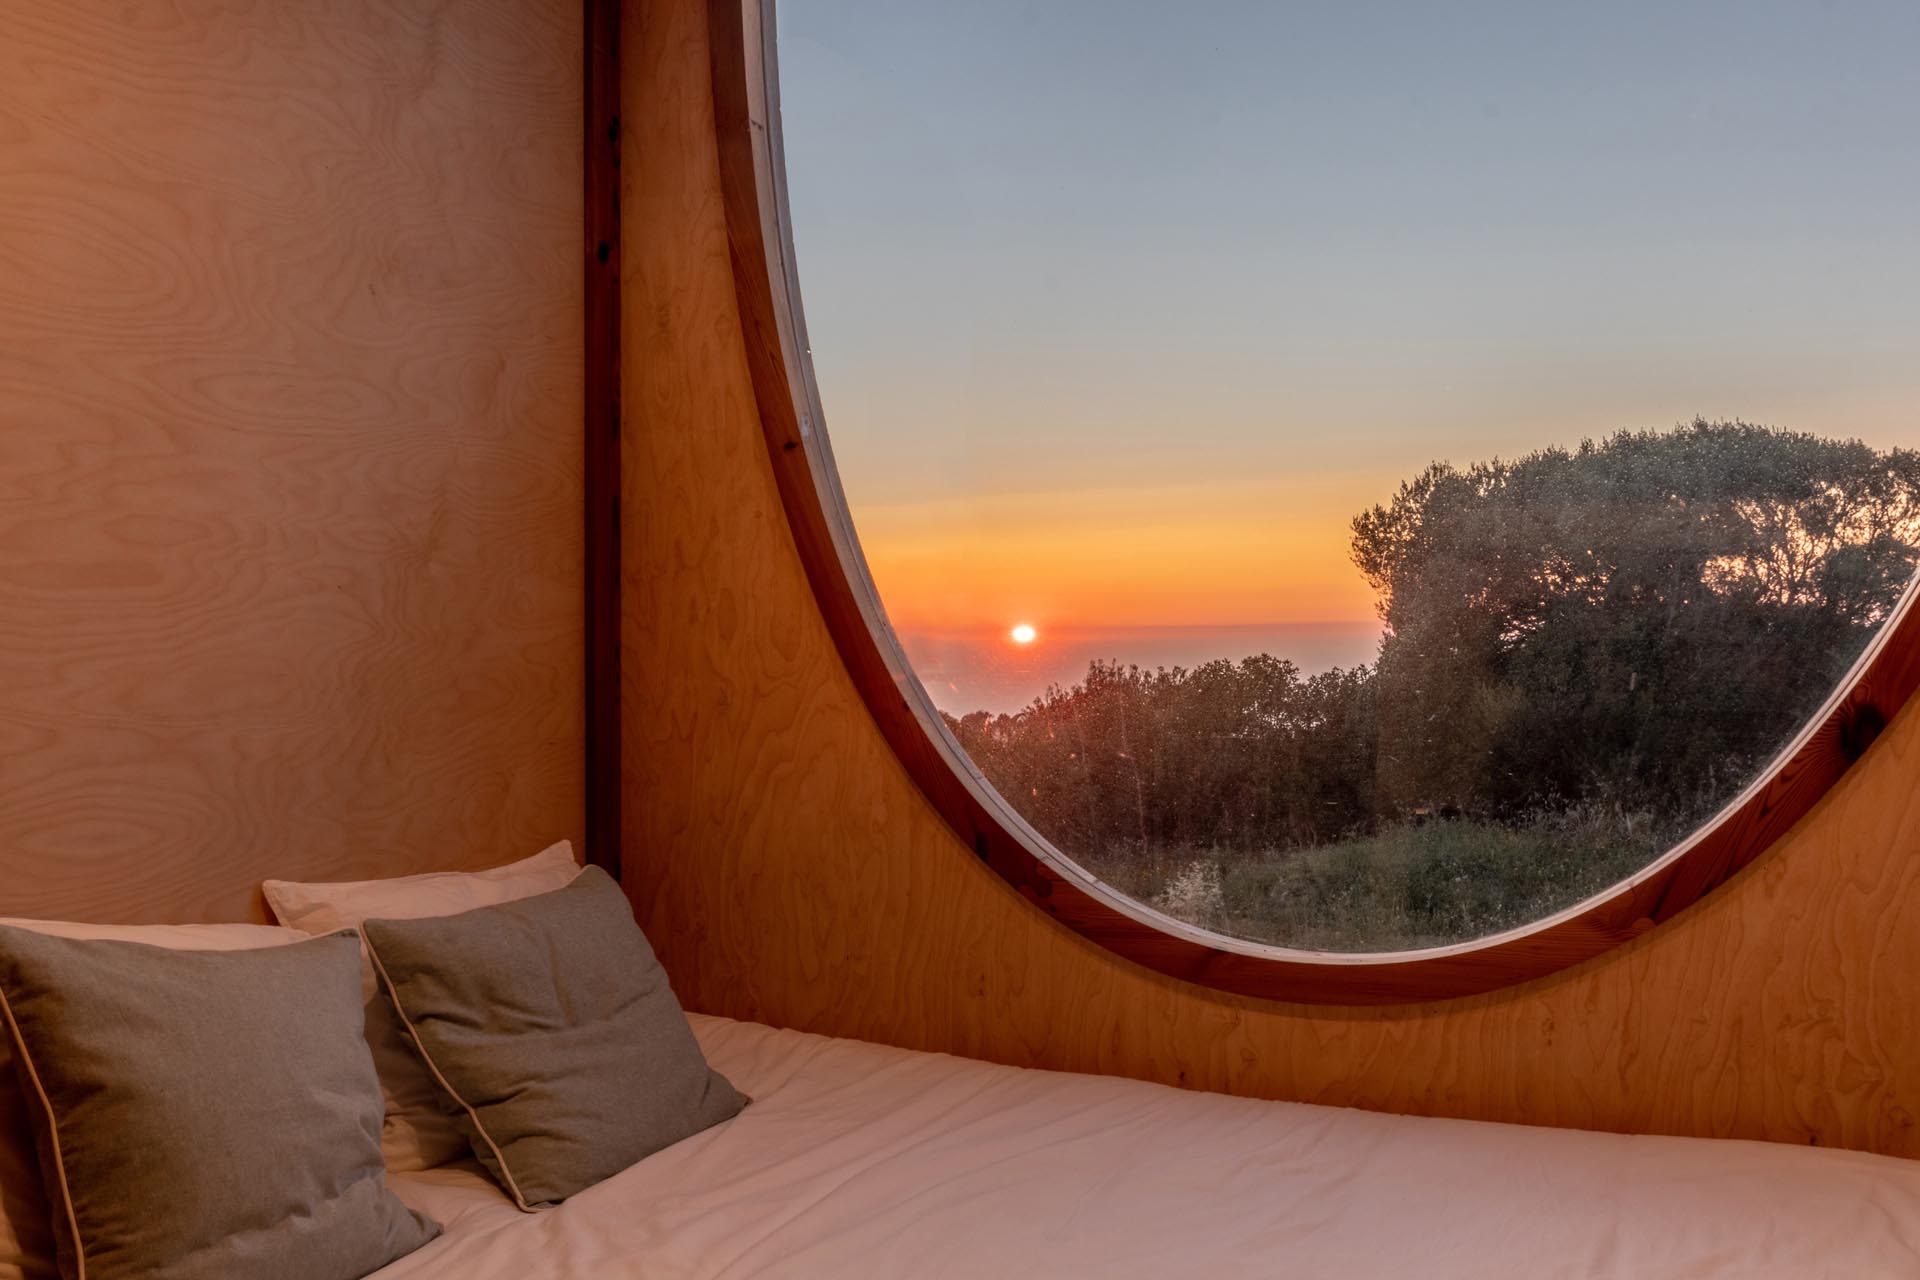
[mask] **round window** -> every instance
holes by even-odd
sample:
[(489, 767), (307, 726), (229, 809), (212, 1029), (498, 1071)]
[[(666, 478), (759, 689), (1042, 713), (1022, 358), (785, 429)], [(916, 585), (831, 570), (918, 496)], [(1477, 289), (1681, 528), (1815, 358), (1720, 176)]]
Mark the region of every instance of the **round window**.
[(1644, 873), (1750, 798), (1823, 722), (1901, 606), (1920, 551), (1920, 386), (1920, 84), (1910, 74), (1920, 12), (1899, 6), (1157, 6), (789, 0), (779, 11), (779, 101), (793, 244), (840, 483), (886, 617), (953, 741), (1049, 849), (1155, 917), (1251, 944), (1369, 955), (1448, 947), (1535, 925)]

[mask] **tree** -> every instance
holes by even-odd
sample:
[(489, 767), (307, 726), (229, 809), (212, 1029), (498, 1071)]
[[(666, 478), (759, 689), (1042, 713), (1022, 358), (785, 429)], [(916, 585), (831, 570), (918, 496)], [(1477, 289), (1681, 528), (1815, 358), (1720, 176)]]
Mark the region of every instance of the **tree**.
[(1920, 533), (1920, 454), (1744, 424), (1696, 422), (1669, 432), (1621, 432), (1602, 441), (1459, 468), (1437, 462), (1353, 522), (1353, 559), (1378, 592), (1386, 629), (1375, 676), (1381, 715), (1379, 788), (1387, 812), (1432, 805), (1506, 816), (1585, 797), (1652, 806), (1693, 820), (1706, 795), (1721, 801), (1805, 719), (1893, 606), (1913, 570)]

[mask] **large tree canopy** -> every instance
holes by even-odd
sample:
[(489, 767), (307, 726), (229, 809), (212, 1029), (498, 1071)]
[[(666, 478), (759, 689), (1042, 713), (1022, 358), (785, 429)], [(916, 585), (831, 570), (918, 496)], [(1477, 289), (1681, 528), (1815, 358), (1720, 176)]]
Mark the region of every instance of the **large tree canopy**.
[(1378, 591), (1386, 631), (1375, 675), (1383, 714), (1380, 777), (1384, 802), (1510, 812), (1596, 792), (1661, 809), (1695, 808), (1706, 793), (1725, 799), (1729, 784), (1776, 748), (1829, 689), (1894, 604), (1913, 569), (1920, 528), (1920, 454), (1747, 425), (1698, 422), (1674, 431), (1633, 433), (1460, 469), (1438, 462), (1354, 522), (1353, 559)]

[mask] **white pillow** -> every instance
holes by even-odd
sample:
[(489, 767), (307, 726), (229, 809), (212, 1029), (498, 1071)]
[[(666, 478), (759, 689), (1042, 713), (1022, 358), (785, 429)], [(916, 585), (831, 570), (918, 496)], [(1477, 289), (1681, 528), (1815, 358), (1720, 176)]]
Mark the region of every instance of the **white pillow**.
[[(12, 1038), (0, 1020), (0, 1280), (54, 1280), (58, 1276), (52, 1231), (52, 1210), (46, 1198), (27, 1113), (14, 1073)], [(254, 924), (211, 924), (116, 926), (0, 917), (0, 924), (73, 939), (128, 941), (181, 950), (239, 950), (303, 941), (308, 935), (297, 930)]]
[[(359, 928), (368, 918), (413, 919), (452, 915), (477, 907), (519, 900), (564, 887), (581, 872), (570, 843), (564, 840), (527, 859), (482, 872), (443, 872), (358, 882), (308, 883), (268, 880), (261, 888), (278, 921), (309, 936)], [(410, 1172), (439, 1166), (471, 1154), (467, 1140), (443, 1108), (442, 1093), (412, 1048), (388, 1001), (379, 991), (363, 944), (363, 995), (367, 1003), (366, 1032), (385, 1097), (382, 1150), (389, 1172)]]

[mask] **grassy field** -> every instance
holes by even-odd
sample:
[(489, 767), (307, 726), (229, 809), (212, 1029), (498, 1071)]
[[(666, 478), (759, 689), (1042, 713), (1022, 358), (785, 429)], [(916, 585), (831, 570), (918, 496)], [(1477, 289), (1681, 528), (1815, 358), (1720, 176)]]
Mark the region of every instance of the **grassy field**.
[(1305, 948), (1345, 951), (1399, 950), (1465, 941), (1536, 920), (1622, 880), (1651, 861), (1672, 839), (1644, 815), (1592, 807), (1547, 814), (1517, 825), (1454, 818), (1391, 825), (1371, 834), (1317, 847), (1251, 853), (1168, 849), (1110, 851), (1086, 864), (1113, 886), (1178, 918), (1235, 936)]

